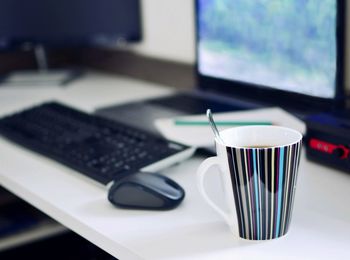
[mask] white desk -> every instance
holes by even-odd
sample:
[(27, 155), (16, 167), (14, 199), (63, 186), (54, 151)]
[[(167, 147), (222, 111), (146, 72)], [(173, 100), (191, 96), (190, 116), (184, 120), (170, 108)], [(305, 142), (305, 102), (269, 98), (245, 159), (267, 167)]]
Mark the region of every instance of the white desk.
[[(348, 203), (350, 196), (350, 175), (323, 167), (309, 162), (302, 155), (293, 217), (291, 227), (287, 236), (276, 240), (264, 242), (253, 242), (234, 239), (224, 221), (206, 204), (197, 191), (195, 183), (195, 171), (203, 158), (193, 158), (169, 169), (163, 173), (180, 183), (186, 191), (186, 199), (176, 210), (162, 212), (121, 210), (113, 207), (106, 199), (106, 190), (73, 170), (0, 139), (0, 184), (61, 223), (119, 259), (289, 259), (350, 259), (350, 207)], [(0, 116), (45, 100), (56, 99), (90, 112), (98, 106), (170, 93), (171, 89), (142, 82), (104, 75), (92, 74), (64, 88), (0, 88)], [(209, 179), (212, 183), (210, 191), (219, 199), (221, 189), (215, 172)]]

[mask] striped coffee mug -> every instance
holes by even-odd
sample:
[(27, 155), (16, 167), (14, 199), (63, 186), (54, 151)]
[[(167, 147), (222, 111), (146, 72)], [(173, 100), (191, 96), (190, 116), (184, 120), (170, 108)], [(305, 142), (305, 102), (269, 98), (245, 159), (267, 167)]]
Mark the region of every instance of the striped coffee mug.
[[(288, 128), (276, 126), (245, 126), (243, 127), (231, 128), (220, 132), (223, 142), (215, 140), (217, 156), (208, 158), (202, 162), (197, 172), (197, 182), (199, 190), (204, 198), (226, 221), (235, 235), (239, 234), (241, 238), (252, 240), (265, 240), (277, 238), (286, 234), (290, 225), (293, 206), (302, 139), (302, 135), (298, 132)], [(224, 211), (210, 199), (204, 188), (204, 178), (209, 169), (215, 165), (219, 167), (221, 173), (228, 210)]]

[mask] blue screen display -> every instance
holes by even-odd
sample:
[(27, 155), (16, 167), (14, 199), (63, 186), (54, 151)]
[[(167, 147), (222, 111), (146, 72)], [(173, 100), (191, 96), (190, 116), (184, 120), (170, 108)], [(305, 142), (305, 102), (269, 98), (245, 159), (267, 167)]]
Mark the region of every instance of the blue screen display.
[(337, 48), (336, 43), (337, 5), (336, 0), (257, 0), (250, 1), (244, 0), (199, 0), (198, 9), (198, 36), (199, 40), (198, 51), (198, 65), (200, 74), (212, 77), (237, 81), (319, 97), (330, 98), (335, 97), (336, 63)]

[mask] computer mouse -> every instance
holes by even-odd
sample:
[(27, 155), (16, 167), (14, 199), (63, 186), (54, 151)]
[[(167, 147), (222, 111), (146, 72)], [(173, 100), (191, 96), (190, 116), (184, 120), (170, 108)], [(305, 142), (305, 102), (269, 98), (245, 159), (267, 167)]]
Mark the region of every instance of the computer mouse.
[(138, 209), (161, 210), (166, 210), (174, 208), (181, 203), (185, 196), (185, 192), (181, 186), (174, 181), (167, 177), (156, 173), (138, 172), (114, 182), (108, 192), (108, 200), (114, 205), (121, 208)]

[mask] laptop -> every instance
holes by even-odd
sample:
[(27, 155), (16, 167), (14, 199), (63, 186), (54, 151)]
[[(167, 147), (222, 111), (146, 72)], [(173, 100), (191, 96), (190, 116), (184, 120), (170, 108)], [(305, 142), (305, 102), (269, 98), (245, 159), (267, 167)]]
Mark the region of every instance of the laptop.
[(205, 0), (195, 0), (196, 33), (196, 61), (195, 68), (197, 79), (197, 85), (194, 92), (180, 92), (169, 96), (97, 109), (97, 114), (157, 133), (153, 123), (155, 119), (194, 114), (204, 114), (207, 108), (211, 108), (214, 112), (232, 111), (270, 106), (280, 106), (301, 117), (307, 114), (342, 107), (344, 98), (344, 24), (345, 0), (311, 0), (279, 1), (261, 0), (257, 1), (235, 0), (228, 1), (224, 0), (211, 1)]

